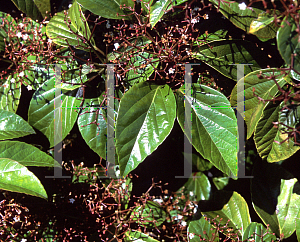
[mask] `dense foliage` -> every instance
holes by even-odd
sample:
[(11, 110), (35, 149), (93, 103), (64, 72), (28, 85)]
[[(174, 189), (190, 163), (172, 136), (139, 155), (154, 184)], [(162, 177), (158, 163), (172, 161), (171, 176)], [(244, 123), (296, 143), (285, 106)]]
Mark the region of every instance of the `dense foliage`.
[[(76, 240), (87, 241), (198, 241), (202, 238), (211, 241), (225, 240), (246, 241), (273, 241), (291, 238), (300, 240), (300, 197), (299, 174), (285, 169), (286, 160), (295, 156), (300, 147), (299, 112), (300, 75), (299, 48), (299, 9), (297, 1), (257, 1), (247, 2), (216, 0), (205, 1), (191, 0), (77, 0), (60, 11), (51, 10), (51, 0), (29, 1), (12, 1), (24, 15), (15, 18), (7, 12), (0, 12), (0, 186), (5, 197), (0, 204), (0, 235), (2, 240), (29, 241)], [(180, 129), (174, 137), (189, 144), (191, 153), (184, 153), (183, 143), (163, 152), (170, 156), (179, 150), (182, 155), (176, 158), (186, 165), (190, 156), (192, 163), (188, 181), (177, 191), (168, 191), (165, 185), (153, 179), (151, 187), (139, 198), (132, 193), (136, 171), (165, 144), (178, 124)], [(65, 149), (74, 126), (78, 128), (81, 136), (90, 149), (100, 157), (100, 163), (85, 167), (83, 163), (55, 160), (55, 148), (63, 143)], [(246, 200), (235, 188), (229, 190), (229, 185), (243, 183), (238, 176), (239, 151), (240, 147), (237, 107), (240, 95), (244, 96), (246, 133), (246, 172), (253, 176)], [(60, 190), (46, 189), (41, 167), (47, 167), (47, 175), (60, 166), (72, 179), (53, 179)], [(39, 216), (31, 214), (29, 208), (13, 200), (21, 198), (13, 192), (26, 194), (25, 198), (34, 203), (41, 203), (44, 210)], [(48, 140), (47, 146), (22, 141), (23, 137), (38, 133)], [(21, 96), (28, 95), (32, 93), (27, 115), (20, 117)], [(105, 170), (105, 161), (112, 148), (115, 165)], [(161, 198), (150, 196), (152, 188), (161, 188)], [(244, 77), (238, 80), (238, 64), (244, 64)], [(187, 121), (187, 107), (191, 107), (191, 127)], [(187, 71), (187, 64), (192, 64), (191, 77)], [(115, 174), (116, 178), (104, 177), (107, 172)], [(65, 215), (50, 215), (55, 209)], [(43, 198), (43, 202), (36, 200), (32, 196)], [(244, 83), (242, 91), (237, 87)], [(251, 201), (255, 212), (251, 212)], [(114, 145), (108, 143), (113, 139)]]

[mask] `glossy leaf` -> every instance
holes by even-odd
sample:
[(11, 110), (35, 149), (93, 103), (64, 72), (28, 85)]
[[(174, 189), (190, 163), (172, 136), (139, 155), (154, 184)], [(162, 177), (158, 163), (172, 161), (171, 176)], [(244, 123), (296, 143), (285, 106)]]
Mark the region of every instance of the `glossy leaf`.
[(183, 89), (177, 90), (177, 118), (181, 127), (184, 132), (188, 132), (184, 128), (185, 111), (184, 100), (190, 103), (192, 110), (192, 144), (201, 155), (212, 163), (220, 170), (229, 176), (232, 174), (237, 175), (237, 151), (238, 147), (237, 140), (237, 124), (236, 117), (233, 110), (230, 106), (230, 104), (226, 97), (221, 93), (207, 86), (197, 84), (194, 87), (192, 96), (185, 96)]
[(244, 233), (244, 232), (249, 225), (251, 221), (250, 220), (250, 216), (248, 206), (246, 202), (242, 196), (236, 192), (221, 191), (217, 191), (211, 201), (199, 201), (199, 207), (202, 211), (201, 213), (209, 218), (214, 220), (218, 225), (219, 221), (221, 225), (225, 225), (228, 221), (227, 227), (233, 228), (233, 233), (237, 233), (241, 237)]
[[(203, 215), (200, 219), (192, 221), (189, 224), (187, 232), (188, 232), (188, 240), (189, 242), (193, 242), (200, 241), (200, 239), (206, 240), (209, 241), (219, 241), (219, 235), (214, 233), (214, 229), (210, 222), (206, 220), (204, 216)], [(214, 239), (212, 240), (212, 239), (214, 235)]]
[(217, 188), (218, 190), (222, 190), (225, 186), (227, 186), (229, 182), (229, 177), (213, 177), (213, 182)]
[(78, 115), (78, 111), (77, 109), (80, 105), (81, 101), (75, 97), (71, 96), (71, 93), (63, 90), (61, 95), (57, 97), (57, 100), (61, 100), (61, 116), (58, 116), (55, 123), (55, 128), (54, 125), (54, 114), (57, 109), (57, 106), (54, 110), (55, 88), (55, 83), (53, 79), (50, 79), (41, 86), (34, 94), (31, 100), (28, 113), (28, 122), (34, 127), (42, 132), (48, 139), (50, 143), (50, 148), (57, 144), (54, 143), (54, 136), (56, 132), (58, 138), (60, 137), (58, 128), (59, 120), (61, 123), (62, 130), (61, 135), (62, 133), (61, 139), (65, 138), (73, 127)]
[(55, 166), (60, 168), (60, 164), (56, 161), (50, 156), (46, 154), (46, 153), (35, 147), (26, 143), (18, 141), (3, 141), (1, 142), (0, 143), (0, 158), (8, 158), (16, 161), (25, 166), (32, 166), (51, 167)]
[(113, 0), (115, 1), (107, 0), (78, 0), (78, 3), (93, 13), (97, 15), (99, 15), (105, 18), (112, 19), (121, 19), (130, 20), (130, 15), (128, 15), (132, 12), (130, 11), (126, 8), (122, 8), (120, 7), (124, 5), (129, 7), (134, 8), (134, 2), (130, 0)]
[[(217, 0), (210, 0), (215, 6), (215, 7), (219, 9), (222, 14), (227, 18), (236, 26), (249, 33), (251, 22), (258, 18), (259, 14), (261, 14), (266, 13), (262, 10), (257, 8), (249, 8), (249, 7), (245, 9), (241, 6), (243, 3), (234, 2), (230, 2), (230, 4), (227, 2), (220, 2)], [(256, 36), (264, 38), (271, 39), (275, 37), (278, 27), (275, 27), (275, 24), (271, 24), (264, 27), (266, 28), (261, 29), (254, 33)]]
[(197, 171), (202, 171), (200, 172), (206, 171), (212, 168), (213, 166), (213, 164), (207, 160), (203, 159), (200, 155), (192, 153), (192, 161), (193, 165), (197, 168)]
[(127, 242), (157, 242), (159, 241), (153, 238), (149, 235), (132, 229), (126, 232), (125, 231), (125, 236), (124, 241)]
[(151, 28), (153, 28), (162, 17), (165, 13), (167, 9), (171, 4), (171, 0), (160, 0), (158, 1), (150, 7), (150, 20)]
[(34, 130), (23, 118), (16, 114), (12, 112), (3, 110), (0, 109), (0, 140), (11, 139), (26, 136), (26, 135), (35, 134)]
[(185, 184), (184, 183), (185, 190), (188, 194), (189, 193), (193, 200), (208, 200), (210, 196), (211, 190), (211, 186), (210, 182), (208, 178), (205, 174), (201, 172), (196, 172), (198, 173), (192, 173), (193, 176), (196, 176), (196, 178), (192, 177), (191, 176)]
[(276, 241), (276, 236), (272, 234), (271, 233), (269, 230), (267, 234), (267, 230), (262, 224), (255, 222), (251, 222), (247, 228), (246, 229), (243, 235), (243, 239), (241, 240), (246, 241), (260, 242), (262, 241), (262, 237), (264, 242), (271, 242)]
[(210, 42), (197, 47), (193, 49), (192, 55), (193, 57), (202, 61), (222, 74), (227, 77), (232, 79), (236, 81), (237, 77), (237, 65), (234, 63), (242, 63), (253, 64), (251, 65), (244, 65), (244, 74), (246, 75), (251, 72), (263, 68), (270, 60), (266, 52), (263, 51), (252, 42), (248, 41), (240, 40), (225, 40), (223, 39)]
[(251, 181), (252, 202), (255, 210), (265, 224), (265, 225), (269, 224), (270, 229), (278, 236), (283, 233), (285, 238), (287, 238), (293, 234), (296, 228), (296, 221), (300, 208), (300, 185), (296, 178), (295, 178), (278, 164), (271, 164), (264, 162), (260, 162), (260, 164), (255, 164), (253, 173), (254, 177)]
[(154, 226), (160, 226), (166, 219), (167, 214), (166, 213), (163, 209), (158, 203), (151, 201), (147, 201), (146, 203), (140, 206), (134, 208), (130, 217), (132, 221), (137, 221), (138, 225), (143, 227), (145, 226), (149, 228), (154, 228)]
[[(106, 159), (106, 153), (107, 131), (107, 114), (103, 107), (99, 107), (104, 98), (102, 94), (100, 97), (91, 99), (85, 99), (83, 106), (85, 107), (82, 112), (78, 119), (78, 124), (79, 130), (83, 138), (89, 147), (101, 157)], [(95, 120), (97, 121), (92, 124)]]
[(15, 113), (17, 110), (19, 105), (21, 93), (21, 85), (16, 76), (17, 75), (9, 75), (6, 80), (0, 87), (0, 94), (1, 92), (0, 99), (0, 108), (3, 110), (10, 111)]
[(20, 11), (24, 12), (24, 13), (35, 21), (36, 20), (42, 21), (47, 14), (46, 12), (51, 13), (51, 11), (50, 0), (12, 0), (12, 1)]
[(268, 102), (259, 102), (258, 98), (254, 96), (253, 92), (253, 88), (255, 88), (255, 94), (261, 98), (266, 100), (270, 100), (278, 94), (278, 89), (275, 82), (271, 79), (269, 79), (271, 75), (276, 76), (276, 80), (280, 87), (287, 83), (286, 79), (289, 78), (288, 76), (279, 72), (274, 69), (264, 69), (260, 71), (256, 71), (248, 74), (244, 79), (244, 93), (237, 93), (237, 85), (233, 88), (230, 101), (232, 106), (237, 106), (237, 95), (245, 95), (245, 121), (247, 125), (247, 140), (251, 137), (262, 115), (264, 109)]
[(151, 83), (142, 82), (133, 86), (129, 91), (125, 93), (121, 100), (116, 127), (116, 149), (119, 159), (119, 161), (121, 176), (125, 176), (134, 169), (164, 141), (171, 131), (173, 127), (176, 116), (176, 104), (173, 92), (167, 85), (162, 86), (149, 84)]
[(14, 192), (23, 193), (34, 196), (37, 196), (42, 198), (47, 199), (47, 194), (44, 188), (38, 178), (24, 166), (13, 160), (5, 158), (0, 158), (0, 189), (6, 190)]
[[(300, 45), (298, 39), (299, 41), (299, 33), (297, 33), (297, 25), (300, 23), (296, 23), (294, 19), (289, 16), (284, 18), (282, 22), (282, 27), (278, 29), (277, 36), (277, 43), (278, 49), (282, 57), (286, 63), (286, 64), (291, 65), (293, 69), (299, 72), (300, 72), (300, 59), (299, 55), (300, 55), (299, 49)], [(292, 55), (293, 57), (293, 62), (292, 59)]]
[(300, 147), (294, 145), (293, 138), (281, 144), (279, 144), (287, 138), (287, 134), (284, 134), (284, 132), (289, 131), (285, 126), (281, 125), (277, 128), (275, 128), (273, 122), (279, 122), (289, 126), (294, 127), (297, 123), (294, 116), (294, 112), (292, 109), (289, 113), (284, 112), (283, 114), (279, 115), (279, 111), (283, 109), (284, 103), (282, 101), (281, 105), (270, 103), (265, 107), (263, 114), (257, 125), (254, 135), (254, 139), (258, 152), (262, 159), (267, 159), (268, 162), (276, 162), (287, 159), (295, 153)]
[(267, 26), (273, 22), (275, 18), (273, 15), (268, 15), (270, 14), (262, 13), (264, 14), (259, 14), (257, 19), (253, 20), (250, 26), (249, 34), (250, 33), (254, 33), (263, 28)]
[(217, 31), (213, 32), (212, 33), (207, 31), (198, 37), (193, 44), (193, 46), (197, 46), (207, 44), (209, 42), (215, 41), (218, 40), (223, 40), (229, 38), (227, 37), (228, 33), (228, 30), (222, 29), (218, 29)]
[[(81, 9), (78, 3), (74, 2), (69, 10), (67, 15), (64, 14), (64, 12), (60, 12), (51, 19), (47, 25), (46, 30), (47, 36), (52, 39), (53, 42), (59, 45), (68, 47), (70, 45), (82, 50), (89, 51), (90, 47), (86, 41), (89, 40), (94, 47), (95, 45), (94, 39), (91, 37), (91, 33), (89, 27)], [(84, 38), (85, 40), (81, 39)]]
[(299, 211), (296, 221), (296, 234), (298, 242), (300, 241), (300, 211)]

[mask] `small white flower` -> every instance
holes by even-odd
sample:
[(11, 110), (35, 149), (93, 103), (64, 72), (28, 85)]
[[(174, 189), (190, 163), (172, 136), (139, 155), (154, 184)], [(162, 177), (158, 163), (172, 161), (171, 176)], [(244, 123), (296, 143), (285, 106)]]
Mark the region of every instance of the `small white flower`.
[(108, 20), (107, 19), (106, 28), (110, 28), (111, 26)]
[(152, 201), (159, 203), (159, 204), (163, 203), (163, 200), (161, 199), (155, 199)]
[(183, 217), (182, 215), (178, 215), (178, 219), (180, 220), (184, 218)]
[(73, 204), (75, 200), (74, 198), (70, 198), (69, 200), (71, 204), (72, 203)]
[(19, 73), (19, 77), (23, 77), (24, 76), (24, 72), (23, 71)]
[(22, 51), (27, 53), (27, 49), (25, 48), (23, 48)]
[(28, 91), (32, 90), (32, 88), (29, 84), (27, 87)]
[(47, 42), (51, 44), (52, 43), (52, 39), (49, 38)]
[(10, 82), (13, 83), (15, 83), (15, 79), (13, 78), (11, 78)]
[(29, 37), (28, 34), (26, 34), (22, 36), (22, 37), (25, 42), (28, 38)]
[(118, 49), (120, 45), (118, 44), (120, 43), (114, 43), (114, 46), (116, 50)]
[(175, 70), (176, 69), (170, 68), (168, 72), (170, 73), (168, 74), (173, 74)]
[(181, 225), (185, 227), (187, 225), (186, 221), (181, 221)]
[(243, 2), (239, 4), (239, 9), (242, 10), (246, 10), (247, 6), (245, 3), (246, 2)]
[(194, 24), (200, 21), (196, 18), (193, 18), (191, 21), (192, 24)]
[(22, 23), (17, 24), (21, 27), (19, 28), (23, 28), (24, 26), (24, 24)]
[(190, 233), (189, 236), (190, 239), (193, 239), (194, 238), (194, 234), (192, 233)]
[(194, 209), (193, 210), (194, 215), (197, 211), (198, 206), (196, 205)]
[(72, 4), (70, 4), (69, 3), (68, 8), (71, 8)]
[(23, 37), (22, 36), (22, 34), (23, 33), (19, 32), (15, 35), (19, 38)]
[(27, 242), (27, 239), (24, 239), (24, 238), (20, 241), (23, 242)]
[(191, 196), (195, 195), (194, 194), (193, 191), (190, 191), (189, 194)]

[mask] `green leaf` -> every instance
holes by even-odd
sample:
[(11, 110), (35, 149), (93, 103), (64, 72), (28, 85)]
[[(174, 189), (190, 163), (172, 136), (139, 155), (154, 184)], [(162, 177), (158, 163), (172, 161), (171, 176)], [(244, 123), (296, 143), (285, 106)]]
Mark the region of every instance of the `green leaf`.
[[(79, 130), (83, 138), (90, 148), (95, 152), (102, 158), (106, 159), (106, 153), (107, 131), (107, 115), (106, 110), (98, 106), (102, 103), (104, 98), (102, 93), (101, 97), (90, 99), (85, 99), (83, 106), (85, 107), (82, 112), (78, 119), (78, 124)], [(95, 120), (97, 121), (92, 124)]]
[(238, 81), (244, 81), (244, 93), (237, 93), (237, 85), (233, 88), (230, 101), (232, 106), (237, 106), (237, 95), (245, 95), (245, 121), (247, 125), (247, 140), (251, 137), (262, 115), (264, 109), (268, 102), (259, 102), (258, 98), (253, 95), (253, 88), (255, 88), (255, 94), (261, 98), (265, 100), (270, 100), (278, 94), (278, 89), (275, 82), (269, 77), (274, 75), (276, 80), (280, 87), (286, 84), (288, 76), (286, 74), (282, 74), (275, 69), (265, 69), (257, 71), (247, 74), (244, 79)]
[(140, 206), (134, 208), (130, 216), (131, 220), (133, 221), (137, 221), (138, 225), (143, 227), (152, 228), (160, 226), (166, 219), (167, 214), (158, 203), (151, 201), (147, 201), (146, 203)]
[(99, 15), (105, 18), (112, 19), (121, 19), (130, 20), (131, 18), (129, 14), (132, 12), (126, 8), (120, 7), (124, 5), (129, 7), (134, 8), (134, 2), (131, 0), (113, 0), (115, 1), (107, 0), (78, 0), (78, 3), (93, 13), (97, 15)]
[[(282, 26), (278, 31), (277, 34), (277, 43), (278, 49), (282, 57), (286, 63), (286, 64), (291, 65), (293, 69), (299, 72), (300, 72), (300, 59), (299, 55), (300, 55), (299, 49), (300, 45), (298, 39), (299, 41), (299, 33), (297, 33), (297, 25), (299, 25), (299, 21), (297, 24), (295, 21), (292, 17), (288, 16), (284, 18)], [(293, 57), (293, 62), (292, 59), (292, 55)]]
[(127, 242), (157, 242), (159, 241), (151, 237), (147, 234), (137, 231), (132, 229), (132, 230), (125, 232), (125, 236), (124, 241)]
[(50, 147), (54, 146), (58, 143), (54, 143), (55, 129), (57, 132), (56, 134), (59, 139), (60, 137), (58, 127), (59, 124), (58, 121), (61, 121), (62, 133), (61, 139), (65, 138), (73, 127), (78, 115), (78, 111), (77, 109), (80, 105), (81, 101), (75, 97), (71, 96), (71, 93), (63, 90), (61, 95), (57, 97), (57, 101), (61, 99), (61, 116), (58, 116), (55, 123), (55, 128), (54, 125), (54, 113), (58, 108), (54, 109), (55, 89), (56, 91), (54, 79), (50, 79), (41, 86), (34, 94), (31, 100), (28, 113), (28, 122), (34, 127), (42, 132), (48, 139), (50, 143)]
[(30, 166), (51, 167), (55, 166), (57, 167), (61, 167), (61, 165), (50, 156), (48, 155), (44, 152), (33, 146), (23, 142), (15, 141), (4, 141), (0, 142), (0, 158), (8, 158), (16, 161), (25, 166)]
[(217, 188), (218, 190), (222, 190), (225, 186), (227, 186), (229, 182), (229, 177), (213, 177), (213, 182)]
[(201, 213), (209, 218), (214, 220), (217, 224), (224, 225), (228, 222), (227, 227), (233, 228), (233, 233), (237, 233), (241, 237), (249, 224), (250, 224), (250, 216), (248, 206), (246, 202), (242, 196), (236, 192), (231, 192), (220, 190), (222, 191), (217, 191), (214, 195), (212, 200), (206, 201), (199, 201), (199, 207), (202, 211)]
[(196, 172), (198, 173), (192, 173), (193, 176), (197, 176), (197, 178), (190, 177), (188, 180), (184, 185), (185, 189), (184, 188), (185, 192), (189, 193), (193, 200), (208, 200), (210, 196), (211, 190), (211, 185), (209, 180), (205, 174), (201, 172)]
[(271, 234), (270, 230), (267, 234), (267, 231), (265, 227), (261, 224), (256, 222), (251, 222), (247, 228), (246, 229), (243, 235), (243, 239), (241, 240), (246, 241), (261, 242), (263, 238), (263, 241), (265, 242), (269, 242), (276, 241), (276, 236), (272, 234)]
[(52, 39), (54, 43), (64, 46), (68, 47), (69, 46), (76, 46), (76, 48), (81, 49), (87, 51), (91, 48), (87, 42), (88, 40), (94, 47), (95, 45), (94, 39), (91, 36), (91, 32), (84, 15), (78, 3), (74, 2), (69, 10), (66, 16), (63, 11), (56, 14), (49, 22), (46, 28), (46, 32), (48, 37)]
[(10, 111), (15, 113), (17, 110), (19, 104), (21, 93), (21, 85), (19, 81), (19, 78), (14, 75), (9, 75), (6, 80), (0, 87), (0, 94), (1, 92), (0, 99), (0, 108), (3, 110)]
[[(200, 239), (204, 239), (208, 241), (219, 241), (219, 237), (218, 233), (216, 234), (214, 234), (214, 230), (212, 225), (206, 220), (204, 216), (202, 216), (199, 220), (195, 220), (190, 222), (188, 228), (187, 233), (188, 231), (188, 240), (189, 242), (193, 242), (200, 241)], [(213, 236), (215, 238), (212, 240)]]
[(266, 226), (268, 223), (270, 228), (279, 238), (280, 234), (284, 234), (284, 238), (287, 238), (293, 234), (296, 228), (296, 221), (300, 208), (300, 185), (296, 178), (295, 178), (278, 164), (271, 164), (264, 162), (260, 162), (260, 164), (255, 164), (253, 173), (254, 177), (251, 181), (251, 190), (253, 207)]
[(273, 22), (275, 18), (274, 16), (266, 13), (261, 13), (263, 14), (259, 14), (257, 19), (253, 20), (250, 26), (250, 27), (249, 33), (253, 33), (252, 34), (263, 28), (264, 28)]
[(125, 93), (121, 100), (118, 117), (116, 125), (116, 149), (119, 159), (120, 171), (121, 176), (125, 176), (134, 169), (164, 141), (171, 131), (173, 127), (176, 116), (176, 104), (174, 95), (171, 89), (166, 85), (160, 86), (145, 82), (143, 82), (133, 86), (129, 91)]
[(150, 22), (152, 29), (162, 17), (165, 13), (167, 9), (170, 5), (171, 4), (171, 0), (160, 0), (155, 3), (155, 4), (150, 7)]
[(199, 154), (196, 154), (192, 153), (192, 162), (195, 167), (196, 165), (197, 171), (202, 171), (200, 172), (206, 171), (212, 168), (213, 166), (213, 164), (207, 160), (203, 159)]
[(51, 13), (51, 11), (50, 0), (12, 0), (12, 1), (20, 11), (24, 12), (24, 13), (35, 21), (36, 20), (42, 21), (43, 20), (45, 16), (47, 16), (46, 12)]
[(177, 90), (177, 118), (182, 129), (186, 134), (187, 130), (184, 129), (185, 111), (184, 100), (190, 103), (192, 110), (192, 144), (195, 148), (203, 157), (211, 162), (220, 170), (229, 176), (233, 173), (236, 177), (238, 171), (237, 162), (237, 152), (238, 148), (237, 139), (237, 122), (235, 114), (226, 97), (221, 93), (209, 87), (203, 85), (195, 84), (193, 90), (194, 94), (191, 96), (187, 96), (183, 93), (183, 89)]
[[(281, 102), (282, 105), (274, 104), (270, 101), (264, 110), (262, 116), (257, 125), (254, 135), (254, 139), (258, 152), (262, 159), (267, 159), (268, 162), (276, 162), (287, 159), (295, 153), (300, 147), (294, 145), (293, 138), (281, 144), (278, 144), (286, 139), (288, 135), (283, 132), (290, 131), (286, 127), (282, 125), (278, 125), (279, 128), (275, 128), (273, 122), (278, 122), (282, 123), (291, 127), (295, 127), (298, 117), (294, 118), (294, 112), (298, 113), (292, 110), (288, 112), (284, 112), (279, 115), (279, 111), (283, 108), (285, 102)], [(297, 107), (299, 114), (300, 112), (299, 108)]]
[[(236, 26), (249, 33), (251, 22), (258, 18), (259, 14), (261, 14), (265, 13), (264, 11), (257, 8), (247, 8), (243, 10), (240, 4), (244, 4), (242, 3), (234, 2), (230, 2), (230, 5), (228, 2), (224, 2), (216, 0), (210, 0), (215, 6), (215, 7), (219, 9), (222, 14), (227, 18)], [(274, 23), (266, 26), (265, 28), (261, 29), (254, 33), (256, 36), (264, 38), (271, 39), (275, 37), (276, 35), (277, 28)]]
[(7, 33), (9, 29), (11, 31), (16, 31), (16, 23), (13, 17), (11, 17), (11, 15), (0, 11), (0, 51), (4, 51), (5, 49), (4, 37), (7, 41), (10, 40)]
[(193, 57), (202, 61), (222, 74), (227, 77), (233, 80), (237, 81), (237, 65), (234, 63), (240, 63), (253, 64), (251, 65), (244, 65), (244, 71), (245, 75), (253, 71), (258, 70), (264, 67), (270, 60), (266, 52), (263, 51), (253, 42), (241, 40), (225, 40), (224, 39), (210, 42), (206, 44), (203, 44), (193, 49), (192, 55)]
[(209, 42), (220, 40), (223, 40), (227, 38), (228, 30), (224, 29), (218, 29), (217, 31), (210, 33), (207, 31), (198, 37), (193, 44), (193, 46), (197, 46), (207, 44)]
[(5, 158), (0, 158), (0, 189), (7, 190), (13, 192), (24, 193), (29, 195), (36, 196), (47, 199), (47, 194), (44, 188), (38, 178), (24, 166), (13, 160)]
[(296, 234), (298, 242), (300, 241), (300, 211), (299, 211), (296, 221)]
[(18, 115), (12, 112), (3, 110), (0, 109), (0, 140), (11, 139), (21, 137), (32, 134), (35, 134), (35, 132), (31, 126), (22, 118)]

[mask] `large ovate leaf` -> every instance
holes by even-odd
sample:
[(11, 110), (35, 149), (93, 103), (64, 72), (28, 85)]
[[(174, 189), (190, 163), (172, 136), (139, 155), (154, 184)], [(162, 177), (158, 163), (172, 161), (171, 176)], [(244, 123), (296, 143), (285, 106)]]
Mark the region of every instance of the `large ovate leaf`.
[(16, 29), (16, 23), (14, 19), (11, 15), (0, 11), (0, 51), (4, 51), (5, 50), (5, 46), (4, 39), (8, 40), (6, 41), (10, 40), (7, 33), (9, 31), (15, 31)]
[(158, 1), (153, 5), (150, 8), (150, 22), (152, 29), (162, 17), (165, 13), (167, 9), (171, 3), (171, 0), (162, 0)]
[(243, 241), (250, 241), (257, 242), (261, 242), (263, 237), (263, 241), (267, 242), (271, 242), (276, 241), (276, 236), (272, 234), (271, 233), (269, 230), (267, 234), (267, 230), (262, 224), (255, 222), (251, 222), (247, 228), (246, 229), (243, 235)]
[[(240, 238), (244, 232), (251, 222), (250, 217), (248, 205), (242, 196), (236, 192), (222, 191), (217, 191), (213, 196), (212, 200), (206, 201), (199, 201), (199, 208), (201, 209), (201, 213), (210, 219), (214, 219), (217, 224), (224, 225), (228, 222), (228, 225), (225, 227), (229, 227), (233, 229), (232, 233), (236, 233)], [(222, 233), (226, 233), (225, 231)]]
[(107, 130), (107, 114), (103, 107), (99, 107), (104, 98), (102, 94), (100, 97), (91, 99), (85, 99), (84, 104), (83, 103), (84, 108), (78, 119), (78, 124), (79, 130), (82, 136), (85, 141), (93, 151), (97, 153), (102, 158), (106, 159), (106, 152)]
[[(263, 112), (263, 114), (257, 125), (254, 135), (254, 140), (258, 151), (262, 159), (267, 159), (268, 162), (276, 162), (287, 159), (295, 153), (300, 147), (294, 145), (293, 137), (283, 142), (289, 135), (285, 132), (292, 131), (287, 129), (285, 125), (293, 127), (297, 124), (298, 117), (295, 117), (297, 112), (291, 109), (292, 110), (285, 109), (283, 113), (279, 112), (281, 111), (284, 105), (283, 101), (279, 106), (278, 103), (274, 104), (271, 101), (266, 107)], [(280, 122), (277, 128), (274, 126), (273, 122)], [(296, 109), (300, 109), (297, 106)]]
[(239, 63), (252, 64), (250, 65), (244, 65), (244, 73), (245, 75), (256, 70), (262, 69), (270, 60), (266, 52), (262, 51), (255, 43), (249, 41), (241, 40), (226, 40), (218, 40), (207, 43), (194, 48), (192, 54), (193, 57), (202, 61), (216, 70), (225, 76), (232, 79), (236, 81), (237, 79), (237, 65), (234, 63)]
[(3, 110), (10, 111), (16, 113), (20, 101), (21, 91), (21, 85), (16, 76), (17, 75), (9, 75), (6, 80), (0, 87), (0, 94), (1, 92), (0, 99), (0, 108)]
[(134, 8), (134, 2), (131, 0), (113, 0), (115, 1), (109, 0), (78, 0), (78, 3), (93, 13), (97, 15), (99, 15), (105, 18), (112, 19), (121, 19), (130, 20), (130, 15), (131, 11), (127, 8), (123, 8), (124, 3), (126, 7), (129, 7)]
[(176, 116), (176, 103), (174, 95), (171, 89), (166, 85), (160, 86), (145, 82), (143, 82), (133, 86), (129, 91), (125, 93), (121, 100), (116, 127), (116, 149), (119, 159), (119, 161), (121, 176), (125, 176), (134, 169), (164, 141), (171, 131), (173, 127)]
[[(291, 65), (293, 69), (299, 72), (300, 72), (300, 55), (299, 46), (300, 48), (299, 39), (299, 34), (297, 29), (300, 22), (296, 23), (295, 20), (290, 16), (286, 16), (288, 17), (285, 17), (282, 23), (282, 27), (278, 29), (277, 36), (277, 43), (278, 49), (282, 57), (286, 63), (286, 64)], [(293, 57), (293, 62), (292, 60)]]
[(233, 110), (230, 106), (230, 104), (226, 97), (221, 93), (209, 87), (203, 85), (195, 84), (192, 96), (185, 96), (183, 89), (177, 90), (177, 118), (181, 127), (184, 132), (188, 131), (184, 129), (185, 111), (184, 101), (189, 102), (192, 108), (192, 144), (199, 153), (206, 159), (213, 163), (216, 167), (229, 176), (232, 174), (237, 175), (238, 168), (237, 165), (237, 153), (238, 149), (237, 136), (237, 121)]
[(30, 166), (51, 167), (55, 166), (60, 168), (60, 164), (51, 157), (39, 149), (33, 146), (23, 142), (15, 141), (3, 141), (1, 142), (0, 143), (0, 158), (8, 158), (16, 161), (25, 166)]
[(91, 32), (84, 15), (78, 3), (75, 1), (70, 8), (67, 13), (61, 12), (57, 13), (49, 22), (46, 28), (46, 32), (48, 37), (52, 39), (54, 43), (64, 46), (76, 46), (76, 48), (81, 49), (87, 51), (91, 48), (87, 42), (88, 40), (94, 47), (95, 45), (94, 39), (91, 36)]
[(253, 88), (255, 88), (255, 95), (266, 100), (270, 100), (275, 97), (278, 92), (278, 88), (274, 80), (270, 79), (270, 76), (275, 76), (275, 80), (276, 80), (280, 87), (287, 83), (286, 79), (289, 78), (286, 74), (282, 74), (274, 69), (262, 69), (264, 70), (257, 71), (250, 73), (240, 80), (238, 81), (244, 81), (244, 93), (237, 93), (237, 85), (233, 88), (230, 101), (232, 106), (237, 106), (237, 95), (244, 95), (245, 103), (245, 121), (247, 125), (247, 140), (251, 137), (262, 115), (263, 111), (265, 107), (268, 103), (268, 101), (264, 102), (259, 100), (253, 93)]
[[(227, 18), (236, 26), (247, 32), (249, 32), (251, 23), (256, 19), (258, 18), (259, 14), (261, 14), (266, 13), (262, 10), (254, 7), (244, 9), (243, 6), (244, 2), (239, 2), (241, 3), (235, 2), (224, 2), (216, 0), (210, 0), (215, 6), (215, 7), (219, 9), (222, 14)], [(275, 24), (270, 24), (265, 27), (266, 28), (261, 29), (253, 33), (258, 37), (270, 39), (275, 37), (278, 27), (275, 26)]]
[(269, 224), (270, 229), (278, 236), (283, 233), (285, 239), (292, 235), (296, 228), (296, 221), (300, 208), (300, 185), (296, 178), (295, 178), (278, 164), (271, 164), (264, 162), (260, 162), (260, 164), (255, 164), (253, 173), (254, 177), (251, 181), (251, 186), (252, 202), (255, 210), (265, 224), (265, 225)]
[(44, 188), (38, 178), (24, 166), (13, 160), (5, 158), (0, 158), (0, 189), (7, 190), (13, 192), (24, 193), (29, 195), (36, 196), (47, 199), (47, 194)]
[(46, 12), (50, 13), (51, 11), (50, 0), (12, 0), (12, 1), (20, 11), (24, 12), (24, 13), (35, 21), (36, 20), (42, 21), (43, 19), (47, 14)]
[[(62, 94), (58, 96), (56, 102), (61, 102), (61, 112), (57, 111), (58, 107), (54, 109), (55, 91), (56, 91), (55, 84), (55, 80), (50, 79), (41, 86), (34, 94), (31, 100), (28, 113), (28, 122), (34, 127), (42, 132), (48, 139), (50, 143), (50, 147), (52, 147), (61, 141), (56, 140), (57, 143), (54, 143), (54, 138), (57, 137), (63, 139), (65, 138), (73, 127), (78, 115), (79, 110), (77, 110), (81, 103), (80, 99), (75, 98), (70, 94), (73, 94), (62, 89)], [(54, 122), (54, 113), (56, 112), (60, 114), (58, 117), (55, 117), (56, 122)], [(61, 137), (60, 135), (59, 126), (62, 126)]]
[[(200, 219), (192, 221), (189, 224), (187, 232), (188, 232), (188, 240), (189, 242), (193, 242), (200, 241), (200, 239), (204, 239), (208, 241), (219, 241), (219, 235), (214, 233), (214, 231), (213, 226), (209, 223), (203, 215)], [(211, 238), (215, 237), (214, 238), (214, 239)]]
[(26, 135), (35, 134), (34, 130), (23, 118), (16, 114), (12, 112), (3, 110), (0, 109), (0, 140), (11, 139), (26, 136)]

